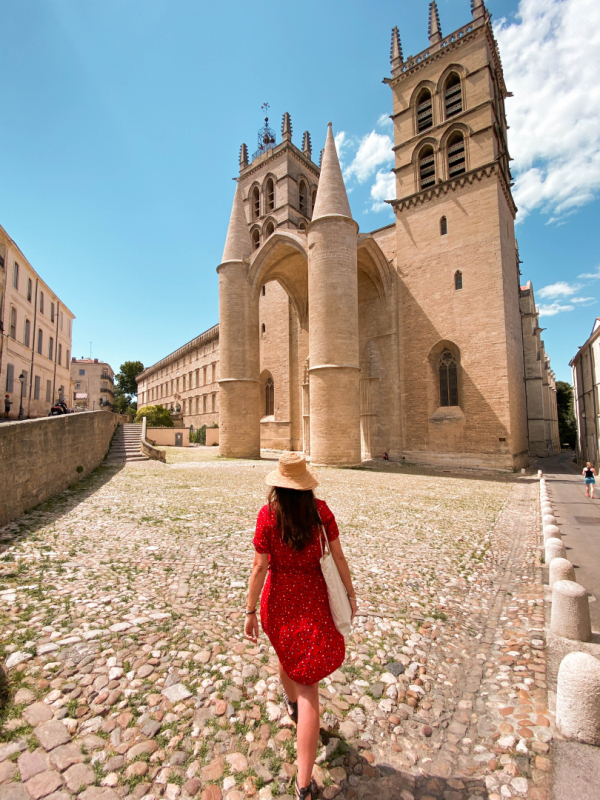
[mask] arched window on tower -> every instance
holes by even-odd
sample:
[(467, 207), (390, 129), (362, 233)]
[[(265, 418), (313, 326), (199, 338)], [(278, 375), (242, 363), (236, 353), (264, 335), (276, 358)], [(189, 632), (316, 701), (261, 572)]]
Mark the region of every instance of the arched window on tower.
[(314, 213), (315, 205), (316, 207), (317, 193), (317, 189), (315, 188), (312, 193), (311, 208), (311, 218)]
[(299, 209), (301, 214), (308, 217), (307, 198), (307, 187), (305, 182), (302, 179), (299, 184)]
[(270, 416), (274, 415), (274, 384), (273, 380), (270, 376), (265, 385), (265, 416)]
[(433, 149), (429, 144), (428, 146), (423, 147), (419, 155), (419, 167), (420, 189), (422, 190), (434, 185), (436, 180), (435, 169), (435, 158)]
[(301, 222), (298, 227), (299, 231), (303, 231), (302, 232), (306, 231), (306, 224), (303, 222)]
[(275, 207), (275, 195), (274, 182), (272, 178), (268, 178), (266, 185), (266, 201), (267, 213), (273, 211)]
[(252, 234), (252, 241), (254, 250), (258, 249), (260, 246), (260, 234), (258, 230), (259, 229), (255, 229)]
[(446, 119), (462, 112), (462, 93), (460, 77), (457, 73), (452, 73), (445, 82), (445, 109)]
[(269, 221), (266, 227), (266, 232), (265, 230), (266, 236), (267, 238), (271, 236), (273, 234), (275, 227), (273, 222)]
[(255, 219), (260, 216), (260, 193), (258, 187), (254, 187), (252, 194), (252, 218)]
[(431, 92), (427, 89), (423, 89), (420, 94), (417, 101), (417, 129), (419, 133), (433, 126), (432, 99)]
[(463, 283), (462, 272), (460, 271), (456, 271), (455, 274), (454, 278), (455, 286), (455, 290), (461, 290), (463, 287)]
[(448, 141), (448, 175), (450, 179), (466, 172), (465, 147), (464, 137), (461, 131), (457, 131), (451, 135)]
[(458, 406), (458, 384), (457, 365), (455, 357), (449, 350), (444, 350), (440, 357), (439, 370), (440, 400), (440, 406)]
[(448, 230), (447, 223), (447, 218), (443, 215), (440, 220), (440, 235), (444, 236), (447, 235)]

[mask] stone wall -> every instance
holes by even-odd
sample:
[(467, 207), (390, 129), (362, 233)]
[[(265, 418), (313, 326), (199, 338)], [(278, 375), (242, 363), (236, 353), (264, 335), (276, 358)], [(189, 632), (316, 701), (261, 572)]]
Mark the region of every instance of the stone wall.
[(27, 510), (63, 491), (72, 483), (88, 475), (102, 462), (108, 450), (114, 432), (122, 417), (107, 411), (90, 412), (3, 423), (0, 428), (0, 526), (6, 525)]

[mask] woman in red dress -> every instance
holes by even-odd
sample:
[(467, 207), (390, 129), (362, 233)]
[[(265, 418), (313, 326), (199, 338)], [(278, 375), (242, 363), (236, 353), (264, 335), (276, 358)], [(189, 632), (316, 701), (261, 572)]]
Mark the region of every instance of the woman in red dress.
[(320, 566), (322, 529), (326, 533), (330, 549), (349, 597), (353, 617), (357, 608), (350, 572), (341, 547), (336, 521), (326, 503), (315, 498), (313, 490), (319, 483), (307, 469), (304, 455), (286, 452), (279, 458), (279, 468), (267, 475), (266, 484), (272, 487), (268, 503), (259, 511), (254, 542), (255, 556), (250, 582), (245, 628), (245, 636), (256, 643), (259, 631), (255, 607), (262, 591), (260, 611), (262, 626), (279, 658), (279, 673), (289, 714), (297, 724), (298, 771), (296, 785), (296, 798), (308, 800), (316, 797), (316, 785), (311, 781), (319, 735), (318, 682), (340, 667), (345, 657), (344, 637), (335, 628), (329, 605), (325, 581)]

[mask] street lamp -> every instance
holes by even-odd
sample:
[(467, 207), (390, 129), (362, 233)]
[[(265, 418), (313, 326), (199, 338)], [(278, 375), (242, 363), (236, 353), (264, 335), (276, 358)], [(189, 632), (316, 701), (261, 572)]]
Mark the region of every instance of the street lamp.
[(19, 377), (20, 385), (21, 383), (20, 400), (20, 405), (18, 415), (18, 420), (23, 420), (24, 416), (23, 401), (23, 395), (24, 383), (26, 379), (22, 371)]

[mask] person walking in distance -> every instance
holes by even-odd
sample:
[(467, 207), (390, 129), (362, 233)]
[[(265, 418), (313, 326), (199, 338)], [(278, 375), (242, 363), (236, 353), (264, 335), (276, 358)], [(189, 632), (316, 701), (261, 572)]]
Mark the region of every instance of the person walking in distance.
[(585, 468), (583, 469), (582, 474), (584, 478), (586, 486), (586, 496), (594, 500), (594, 492), (596, 471), (592, 464), (588, 461)]
[(313, 491), (319, 481), (307, 470), (304, 455), (288, 451), (280, 456), (278, 468), (265, 477), (271, 489), (267, 503), (258, 514), (254, 539), (255, 555), (250, 581), (245, 626), (245, 637), (256, 643), (259, 633), (256, 605), (260, 596), (261, 623), (279, 659), (279, 673), (289, 716), (297, 725), (298, 766), (295, 797), (299, 800), (314, 800), (318, 789), (312, 778), (320, 728), (318, 686), (320, 681), (340, 667), (345, 657), (344, 638), (335, 627), (329, 605), (326, 585), (320, 565), (321, 551), (320, 537), (325, 535), (349, 599), (353, 618), (356, 613), (357, 603), (348, 565), (343, 553), (335, 517), (325, 502), (315, 498)]
[(10, 415), (10, 408), (12, 404), (9, 393), (5, 395), (4, 404), (4, 416), (8, 419)]

